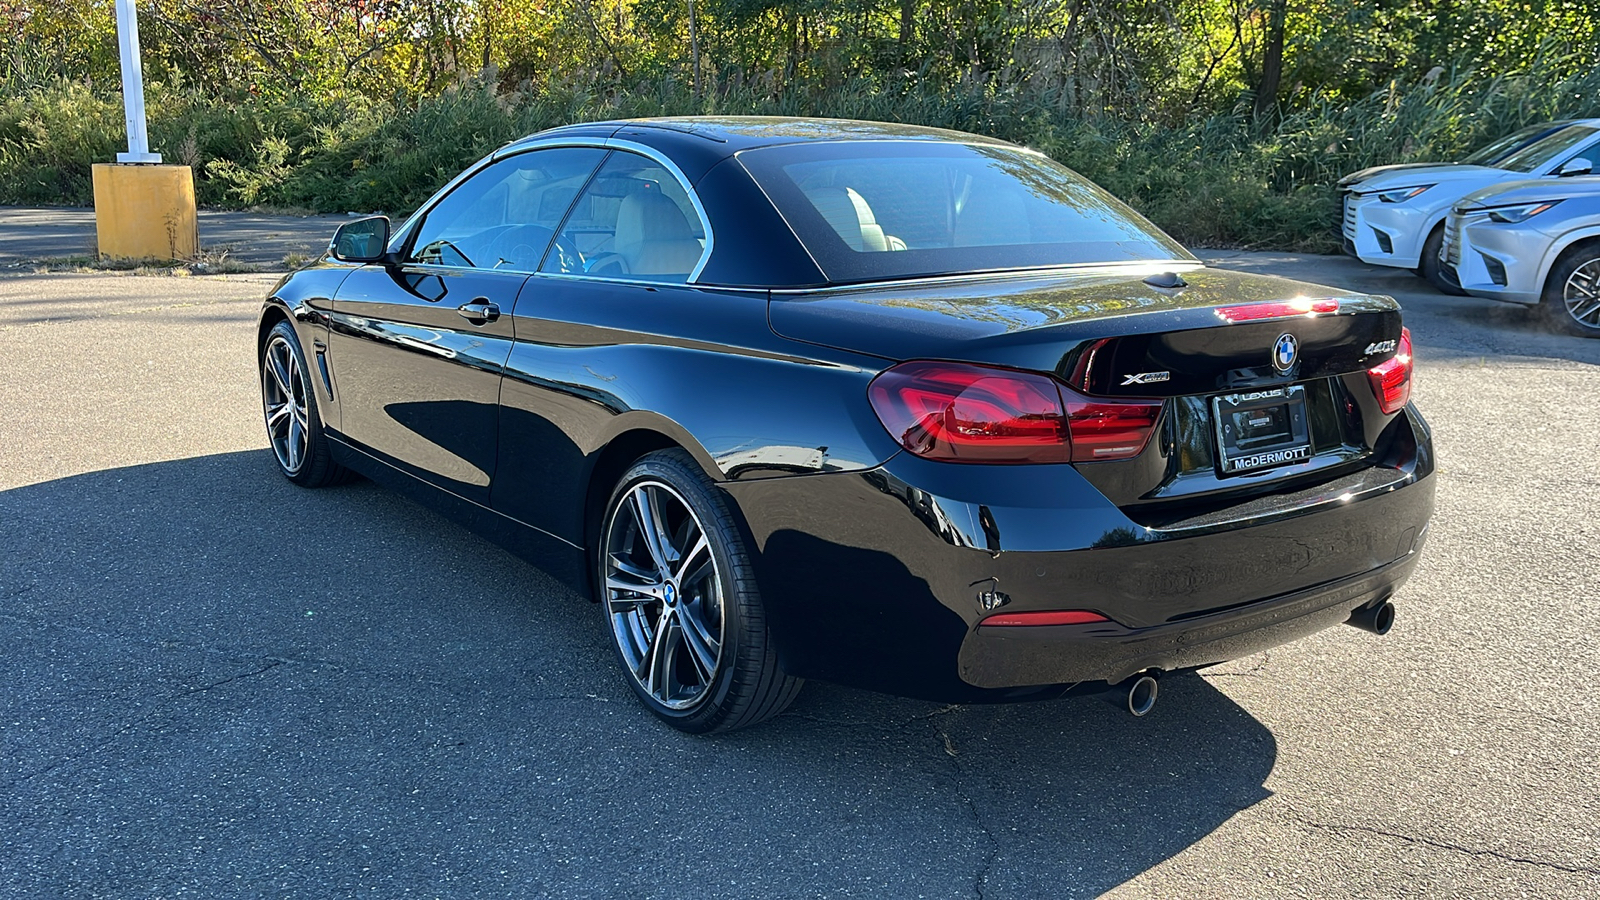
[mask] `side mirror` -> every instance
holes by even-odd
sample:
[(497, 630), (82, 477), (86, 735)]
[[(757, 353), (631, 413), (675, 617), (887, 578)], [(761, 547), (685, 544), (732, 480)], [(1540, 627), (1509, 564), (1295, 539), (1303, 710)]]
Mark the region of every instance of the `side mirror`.
[(1575, 158), (1564, 163), (1556, 173), (1558, 177), (1564, 177), (1590, 174), (1593, 170), (1593, 163), (1587, 158)]
[(343, 224), (335, 232), (329, 250), (331, 257), (341, 261), (359, 263), (375, 263), (383, 261), (387, 254), (387, 247), (390, 236), (390, 220), (384, 216), (374, 216), (354, 220)]

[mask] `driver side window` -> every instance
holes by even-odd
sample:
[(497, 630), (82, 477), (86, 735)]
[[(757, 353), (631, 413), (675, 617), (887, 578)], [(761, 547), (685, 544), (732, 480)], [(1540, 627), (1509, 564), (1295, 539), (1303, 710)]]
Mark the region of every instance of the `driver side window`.
[(531, 273), (537, 270), (556, 228), (607, 151), (597, 148), (552, 148), (513, 155), (488, 166), (458, 186), (428, 211), (413, 240), (407, 263)]

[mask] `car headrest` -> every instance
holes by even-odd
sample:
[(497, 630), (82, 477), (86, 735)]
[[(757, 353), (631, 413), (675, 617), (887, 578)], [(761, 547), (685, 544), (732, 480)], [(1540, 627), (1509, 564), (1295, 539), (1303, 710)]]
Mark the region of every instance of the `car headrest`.
[(653, 191), (640, 191), (624, 197), (620, 204), (614, 238), (615, 249), (622, 252), (646, 242), (694, 240), (693, 230), (681, 209), (670, 198)]
[(824, 187), (807, 190), (806, 195), (813, 205), (846, 244), (856, 251), (880, 251), (888, 249), (883, 230), (876, 222), (874, 213), (864, 198), (851, 188)]

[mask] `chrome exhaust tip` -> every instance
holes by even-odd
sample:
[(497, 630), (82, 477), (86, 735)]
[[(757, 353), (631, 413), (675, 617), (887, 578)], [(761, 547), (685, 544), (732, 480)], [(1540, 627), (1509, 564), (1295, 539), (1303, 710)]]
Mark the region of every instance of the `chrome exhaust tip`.
[(1347, 624), (1378, 635), (1385, 635), (1391, 630), (1395, 616), (1394, 604), (1386, 599), (1379, 604), (1355, 610), (1347, 621)]
[(1131, 678), (1121, 683), (1112, 686), (1103, 696), (1113, 705), (1136, 717), (1144, 717), (1154, 708), (1159, 692), (1159, 683), (1155, 673), (1145, 673)]

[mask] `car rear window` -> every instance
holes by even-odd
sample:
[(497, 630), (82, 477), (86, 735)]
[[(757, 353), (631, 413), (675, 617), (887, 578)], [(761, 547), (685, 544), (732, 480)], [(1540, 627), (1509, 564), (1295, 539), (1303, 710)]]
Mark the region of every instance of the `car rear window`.
[(910, 141), (862, 141), (795, 144), (742, 151), (738, 156), (832, 282), (853, 282), (1087, 263), (1193, 260), (1186, 250), (1130, 208), (1079, 175), (1032, 151), (1002, 146)]

